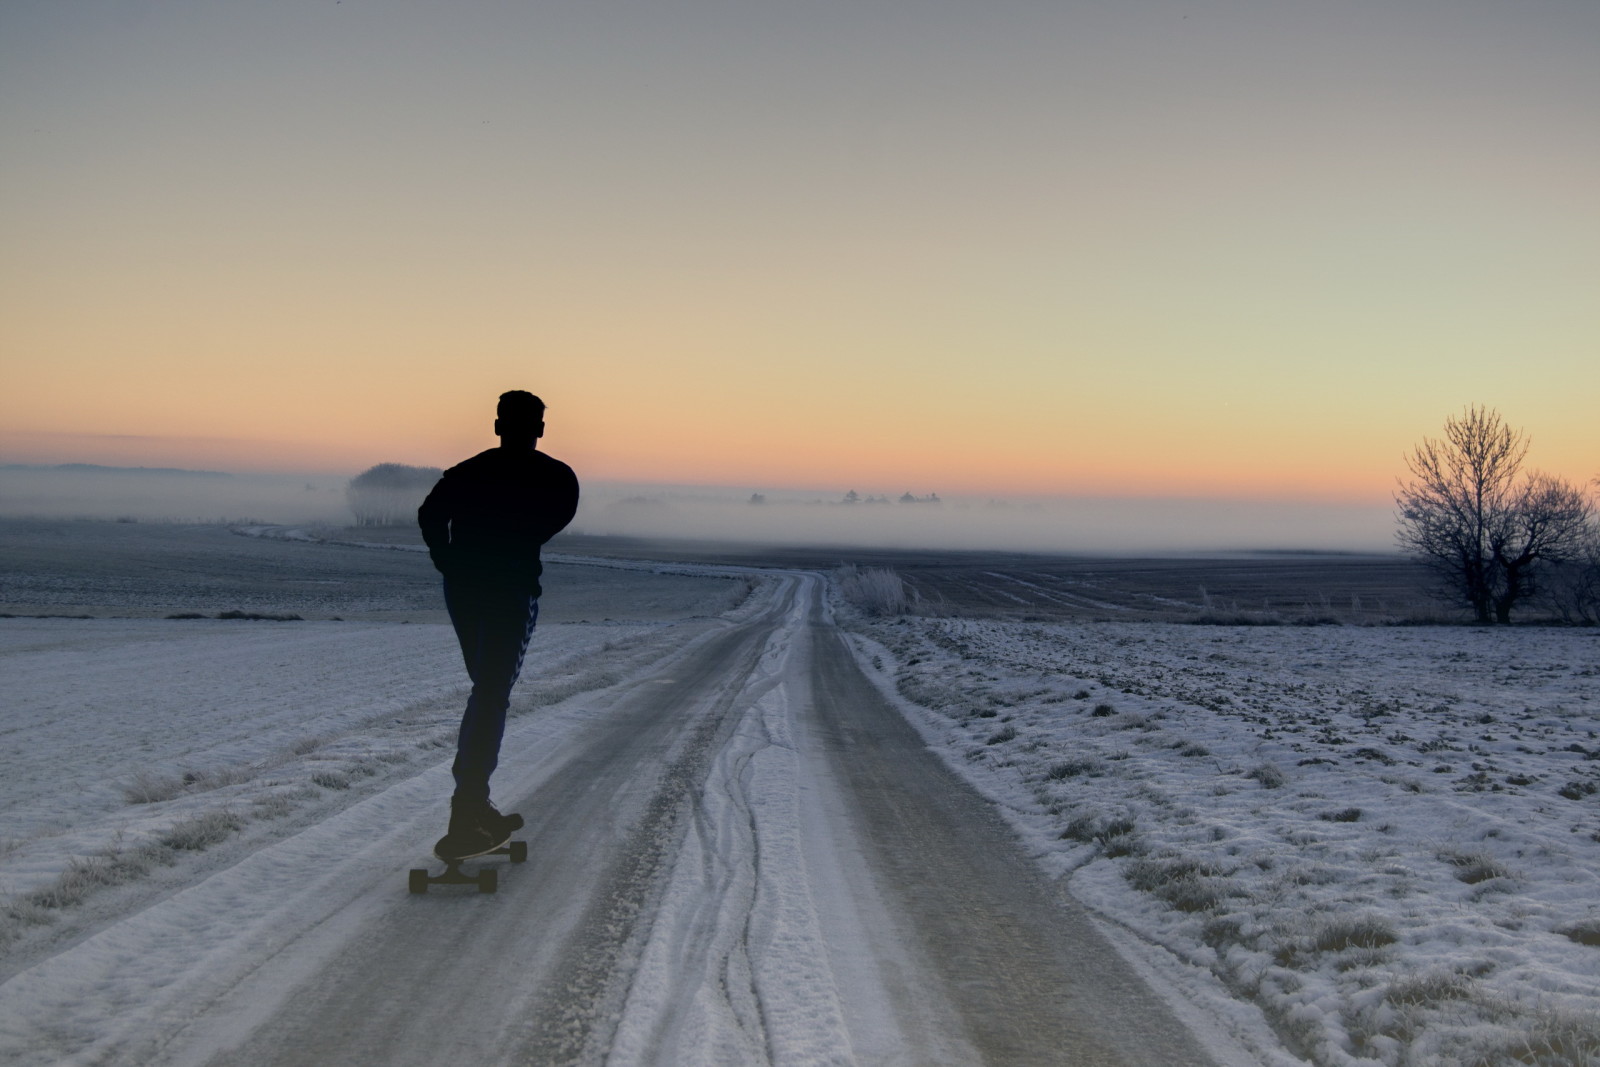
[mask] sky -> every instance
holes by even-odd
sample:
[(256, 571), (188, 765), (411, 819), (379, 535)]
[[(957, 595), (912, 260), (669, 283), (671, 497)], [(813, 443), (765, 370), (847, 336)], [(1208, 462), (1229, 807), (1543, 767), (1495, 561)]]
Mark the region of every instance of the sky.
[(126, 2), (7, 0), (0, 26), (0, 463), (87, 463), (348, 475), (380, 461), (443, 467), (492, 444), (493, 397), (506, 388), (531, 388), (550, 404), (545, 449), (599, 482), (1035, 499), (1068, 495), (1374, 507), (1389, 502), (1407, 450), (1468, 404), (1490, 404), (1532, 437), (1529, 463), (1581, 483), (1600, 473), (1600, 6), (1591, 0), (1264, 2), (679, 2)]

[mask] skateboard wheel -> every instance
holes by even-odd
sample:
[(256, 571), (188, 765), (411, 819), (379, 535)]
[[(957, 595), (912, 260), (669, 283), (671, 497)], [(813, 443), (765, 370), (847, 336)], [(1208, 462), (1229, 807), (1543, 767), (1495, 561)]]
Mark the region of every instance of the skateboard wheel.
[(497, 871), (492, 868), (481, 871), (478, 877), (478, 885), (480, 894), (496, 893), (497, 887)]
[(423, 869), (410, 869), (409, 874), (409, 891), (414, 894), (425, 894), (428, 888), (429, 878), (427, 870)]
[(527, 857), (527, 843), (524, 841), (512, 841), (509, 845), (509, 858), (512, 863), (521, 863), (526, 861)]

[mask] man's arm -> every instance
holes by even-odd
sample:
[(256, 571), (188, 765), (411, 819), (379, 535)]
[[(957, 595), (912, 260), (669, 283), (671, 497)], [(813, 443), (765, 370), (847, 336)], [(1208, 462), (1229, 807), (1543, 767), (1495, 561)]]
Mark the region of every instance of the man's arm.
[(450, 522), (454, 509), (451, 501), (453, 496), (452, 487), (447, 477), (441, 477), (427, 496), (418, 511), (418, 523), (435, 569), (445, 573), (450, 554)]
[(541, 469), (538, 476), (537, 491), (526, 500), (525, 509), (521, 516), (523, 536), (531, 538), (533, 546), (542, 546), (562, 530), (572, 521), (578, 505), (579, 487), (575, 474), (565, 463), (541, 455)]
[(541, 544), (545, 543), (570, 524), (576, 512), (580, 492), (578, 480), (570, 467), (562, 464), (557, 472), (546, 515), (545, 527), (541, 532)]

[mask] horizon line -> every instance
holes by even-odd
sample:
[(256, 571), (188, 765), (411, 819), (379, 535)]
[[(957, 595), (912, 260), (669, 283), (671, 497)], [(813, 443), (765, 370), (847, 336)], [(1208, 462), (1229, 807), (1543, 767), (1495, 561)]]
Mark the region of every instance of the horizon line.
[[(918, 495), (918, 503), (928, 503), (927, 494), (937, 496), (940, 502), (983, 503), (1042, 502), (1066, 500), (1109, 501), (1269, 503), (1361, 508), (1392, 505), (1392, 496), (1380, 501), (1377, 496), (1357, 498), (1344, 493), (1335, 494), (1244, 492), (1157, 492), (1086, 490), (1024, 490), (1009, 492), (948, 492), (931, 489), (920, 495), (911, 487), (898, 490), (871, 489), (864, 495), (887, 494), (891, 503), (900, 503), (899, 493)], [(316, 469), (222, 470), (161, 466), (137, 466), (72, 461), (57, 463), (0, 463), (0, 471), (130, 474), (164, 474), (253, 478), (338, 478), (347, 480), (361, 473)], [(798, 503), (843, 503), (844, 494), (855, 490), (854, 484), (843, 489), (812, 486), (765, 486), (748, 483), (636, 480), (598, 478), (585, 481), (587, 485), (611, 489), (664, 492), (683, 491), (718, 491), (726, 493), (819, 495), (816, 501), (767, 501), (778, 505)]]

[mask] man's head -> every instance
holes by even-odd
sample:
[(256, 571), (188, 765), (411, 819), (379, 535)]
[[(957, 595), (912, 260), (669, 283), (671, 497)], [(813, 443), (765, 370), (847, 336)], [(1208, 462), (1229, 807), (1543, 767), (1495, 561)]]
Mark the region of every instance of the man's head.
[(512, 390), (504, 393), (499, 397), (494, 431), (506, 446), (531, 447), (544, 433), (544, 403), (540, 398), (524, 390)]

